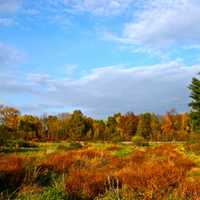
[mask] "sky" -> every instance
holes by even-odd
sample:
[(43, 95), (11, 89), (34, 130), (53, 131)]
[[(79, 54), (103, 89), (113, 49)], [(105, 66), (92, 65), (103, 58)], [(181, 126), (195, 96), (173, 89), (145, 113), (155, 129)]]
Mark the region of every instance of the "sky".
[(192, 78), (200, 71), (200, 7), (199, 0), (75, 0), (0, 0), (0, 104), (18, 107), (22, 113), (30, 113), (40, 115), (44, 113), (55, 114), (61, 112), (71, 112), (79, 108), (87, 115), (97, 118), (103, 118), (118, 112), (126, 113), (131, 111), (135, 113), (150, 112), (161, 114), (174, 108), (179, 112), (185, 112), (189, 110), (188, 105), (190, 92), (188, 88)]

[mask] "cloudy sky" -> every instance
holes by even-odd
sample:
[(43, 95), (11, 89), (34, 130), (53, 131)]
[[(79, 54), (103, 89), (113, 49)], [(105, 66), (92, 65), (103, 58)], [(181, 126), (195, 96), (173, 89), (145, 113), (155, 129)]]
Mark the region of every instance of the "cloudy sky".
[(180, 112), (188, 111), (189, 93), (187, 87), (191, 80), (200, 70), (200, 7), (199, 0), (74, 0), (0, 0), (0, 104), (4, 104), (18, 107), (24, 113), (40, 114), (47, 113), (70, 112), (75, 109), (80, 109), (86, 114), (98, 118), (103, 118), (114, 113), (132, 111), (136, 113), (147, 112), (163, 113), (173, 108)]

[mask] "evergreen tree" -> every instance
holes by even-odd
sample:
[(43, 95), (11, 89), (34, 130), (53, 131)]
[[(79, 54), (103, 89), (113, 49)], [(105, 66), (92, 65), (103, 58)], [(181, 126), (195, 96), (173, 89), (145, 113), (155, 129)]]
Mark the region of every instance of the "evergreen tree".
[[(189, 105), (191, 108), (191, 116), (192, 126), (193, 130), (200, 133), (200, 80), (194, 77), (192, 80), (192, 82), (189, 87), (189, 88), (191, 91), (191, 103)], [(199, 74), (200, 76), (200, 73)]]

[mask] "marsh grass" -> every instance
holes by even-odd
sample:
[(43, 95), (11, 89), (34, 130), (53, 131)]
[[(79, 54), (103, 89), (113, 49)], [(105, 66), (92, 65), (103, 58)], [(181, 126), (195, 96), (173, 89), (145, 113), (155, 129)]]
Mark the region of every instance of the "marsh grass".
[[(151, 200), (174, 199), (191, 199), (197, 200), (200, 191), (199, 187), (195, 182), (200, 183), (200, 173), (199, 156), (194, 152), (188, 151), (184, 144), (173, 144), (156, 145), (148, 147), (137, 147), (131, 144), (115, 143), (93, 143), (89, 142), (82, 147), (78, 145), (71, 149), (69, 147), (71, 143), (61, 142), (59, 143), (42, 143), (38, 144), (38, 148), (43, 150), (37, 152), (8, 154), (0, 155), (0, 176), (1, 182), (7, 182), (6, 186), (1, 185), (1, 190), (4, 199), (9, 199), (29, 200), (59, 199), (76, 200), (109, 200), (113, 199), (116, 200), (147, 199)], [(48, 154), (47, 150), (51, 151)]]

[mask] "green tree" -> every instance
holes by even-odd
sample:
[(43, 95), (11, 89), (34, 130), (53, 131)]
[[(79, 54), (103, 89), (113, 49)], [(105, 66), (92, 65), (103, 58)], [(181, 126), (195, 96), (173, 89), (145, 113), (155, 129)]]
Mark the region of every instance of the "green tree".
[(106, 122), (106, 127), (105, 131), (106, 139), (120, 140), (121, 139), (120, 136), (117, 126), (118, 126), (118, 119), (119, 115), (117, 114), (118, 115), (110, 116), (109, 116)]
[(0, 147), (2, 147), (7, 144), (7, 142), (10, 138), (10, 133), (9, 135), (8, 131), (4, 125), (0, 124)]
[(84, 138), (85, 136), (86, 138), (86, 134), (88, 130), (85, 118), (83, 114), (80, 110), (75, 110), (77, 111), (74, 111), (68, 123), (68, 127), (67, 128), (69, 137), (73, 140), (80, 140)]
[(69, 138), (68, 129), (69, 122), (71, 118), (71, 114), (67, 113), (62, 113), (58, 115), (58, 118), (60, 126), (59, 135), (60, 138), (65, 139)]
[(161, 138), (161, 123), (159, 118), (156, 114), (152, 113), (151, 116), (151, 136), (150, 136), (152, 141), (153, 140), (159, 141)]
[(19, 110), (15, 108), (2, 105), (0, 105), (0, 143), (1, 143), (0, 145), (5, 145), (9, 139), (14, 139), (18, 137), (18, 130), (19, 124), (20, 112)]
[[(191, 96), (190, 94), (191, 99), (191, 103), (189, 105), (191, 108), (191, 116), (192, 126), (193, 130), (199, 133), (200, 133), (200, 80), (194, 77), (192, 80), (191, 84), (190, 84), (189, 88), (191, 91)], [(199, 74), (200, 76), (200, 73)]]
[(93, 131), (94, 135), (93, 136), (94, 139), (99, 139), (104, 140), (106, 139), (105, 132), (105, 124), (103, 120), (94, 120), (93, 125)]
[(151, 137), (152, 130), (151, 125), (151, 113), (143, 113), (145, 114), (141, 114), (140, 117), (138, 126), (136, 134), (145, 138), (146, 139), (150, 139)]
[(42, 124), (39, 118), (35, 116), (31, 115), (23, 115), (25, 116), (21, 116), (20, 120), (19, 129), (21, 133), (23, 138), (28, 140), (31, 139), (35, 138), (36, 139), (41, 139), (41, 136)]
[(53, 140), (58, 139), (59, 135), (60, 125), (60, 121), (59, 121), (57, 116), (48, 116), (47, 121), (47, 136), (48, 140)]

